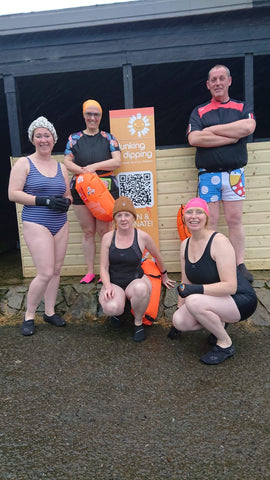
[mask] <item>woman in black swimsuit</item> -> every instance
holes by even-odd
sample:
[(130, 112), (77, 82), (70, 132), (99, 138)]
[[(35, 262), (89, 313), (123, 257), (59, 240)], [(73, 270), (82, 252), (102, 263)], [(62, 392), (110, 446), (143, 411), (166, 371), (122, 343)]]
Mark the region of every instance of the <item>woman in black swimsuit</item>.
[(180, 253), (182, 277), (182, 282), (178, 288), (179, 298), (178, 309), (173, 316), (173, 326), (169, 336), (180, 331), (189, 331), (205, 328), (212, 334), (211, 338), (216, 340), (214, 347), (202, 357), (201, 361), (207, 364), (217, 364), (234, 355), (235, 351), (234, 345), (225, 328), (225, 324), (234, 323), (245, 319), (255, 312), (257, 304), (257, 300), (255, 292), (251, 285), (237, 270), (234, 250), (230, 242), (223, 234), (212, 231), (207, 228), (209, 213), (207, 203), (200, 198), (193, 198), (187, 203), (184, 213), (184, 220), (192, 236), (182, 242)]
[(90, 99), (83, 102), (83, 114), (85, 122), (85, 129), (70, 135), (66, 146), (64, 162), (66, 167), (73, 175), (71, 183), (71, 192), (73, 199), (73, 209), (80, 225), (83, 234), (82, 243), (82, 247), (87, 267), (87, 274), (81, 279), (81, 283), (91, 283), (95, 280), (94, 266), (96, 251), (96, 244), (95, 237), (97, 233), (101, 239), (105, 233), (111, 229), (111, 223), (95, 218), (78, 194), (75, 186), (77, 176), (84, 173), (95, 173), (101, 178), (108, 187), (114, 199), (119, 198), (119, 191), (116, 178), (113, 174), (113, 170), (117, 169), (121, 163), (121, 159), (120, 148), (117, 140), (112, 134), (100, 130), (100, 124), (102, 116), (102, 107), (97, 101)]
[(155, 258), (157, 265), (160, 270), (163, 284), (168, 288), (175, 284), (168, 277), (164, 262), (159, 251), (150, 235), (143, 231), (134, 227), (134, 223), (137, 217), (135, 208), (131, 200), (127, 197), (122, 196), (117, 199), (114, 206), (113, 215), (116, 229), (105, 234), (102, 239), (100, 258), (100, 272), (103, 285), (101, 290), (99, 299), (105, 315), (112, 316), (110, 323), (114, 326), (119, 326), (120, 322), (119, 316), (123, 314), (125, 306), (126, 300), (130, 301), (131, 307), (134, 313), (135, 332), (133, 339), (138, 342), (145, 339), (145, 334), (142, 319), (149, 302), (151, 291), (151, 282), (144, 272), (141, 266), (142, 254), (146, 250)]

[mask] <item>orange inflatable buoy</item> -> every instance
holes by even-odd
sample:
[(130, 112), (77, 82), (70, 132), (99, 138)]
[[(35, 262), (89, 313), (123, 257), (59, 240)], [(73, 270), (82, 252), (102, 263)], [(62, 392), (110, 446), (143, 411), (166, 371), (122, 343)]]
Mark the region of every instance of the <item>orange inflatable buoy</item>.
[(156, 320), (158, 313), (160, 299), (161, 287), (161, 274), (154, 260), (147, 258), (142, 261), (142, 266), (144, 273), (148, 276), (150, 280), (152, 285), (152, 289), (150, 298), (148, 306), (145, 313), (143, 317), (143, 324), (150, 325)]
[(187, 227), (184, 222), (184, 213), (185, 205), (183, 204), (181, 204), (177, 214), (177, 227), (179, 236), (181, 241), (182, 241), (191, 236), (191, 235)]
[(114, 218), (112, 214), (115, 201), (105, 184), (99, 177), (96, 173), (85, 173), (77, 176), (76, 182), (76, 189), (79, 195), (94, 217), (100, 220), (106, 221), (110, 221)]

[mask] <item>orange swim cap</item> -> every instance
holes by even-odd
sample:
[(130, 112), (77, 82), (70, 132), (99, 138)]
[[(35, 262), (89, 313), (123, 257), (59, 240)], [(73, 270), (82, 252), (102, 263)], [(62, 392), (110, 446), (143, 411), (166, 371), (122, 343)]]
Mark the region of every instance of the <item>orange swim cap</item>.
[(97, 107), (100, 111), (102, 115), (102, 108), (100, 104), (96, 101), (92, 99), (88, 99), (90, 100), (86, 100), (83, 104), (83, 114), (84, 114), (87, 108), (92, 107)]

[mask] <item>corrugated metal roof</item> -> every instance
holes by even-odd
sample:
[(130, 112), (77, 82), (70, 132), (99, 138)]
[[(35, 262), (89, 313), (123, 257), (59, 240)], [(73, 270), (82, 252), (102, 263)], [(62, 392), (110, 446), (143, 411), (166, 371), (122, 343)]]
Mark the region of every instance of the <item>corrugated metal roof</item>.
[(189, 0), (189, 3), (184, 0), (138, 0), (138, 1), (81, 7), (67, 9), (44, 11), (0, 16), (0, 35), (12, 35), (16, 34), (79, 28), (122, 23), (146, 21), (159, 19), (174, 18), (195, 15), (209, 14), (213, 13), (253, 8), (254, 4), (270, 4), (270, 2), (255, 2), (251, 0)]

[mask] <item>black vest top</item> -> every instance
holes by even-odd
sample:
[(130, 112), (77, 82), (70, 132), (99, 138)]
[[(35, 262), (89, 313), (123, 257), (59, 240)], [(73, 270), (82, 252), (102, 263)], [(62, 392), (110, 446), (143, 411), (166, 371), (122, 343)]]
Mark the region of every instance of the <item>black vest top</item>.
[(188, 249), (190, 238), (188, 238), (185, 250), (185, 272), (188, 279), (191, 283), (196, 284), (209, 284), (219, 282), (220, 280), (217, 268), (216, 263), (212, 258), (210, 254), (210, 250), (213, 239), (217, 232), (214, 232), (211, 236), (200, 259), (196, 263), (191, 263), (188, 258)]
[[(187, 278), (194, 284), (207, 284), (216, 283), (220, 281), (215, 261), (211, 258), (210, 249), (213, 239), (217, 232), (214, 232), (210, 238), (200, 259), (195, 263), (191, 263), (188, 258), (188, 246), (190, 238), (188, 239), (185, 250), (185, 270)], [(237, 275), (237, 290), (235, 294), (231, 295), (235, 302), (241, 314), (241, 320), (248, 318), (255, 311), (257, 304), (257, 299), (256, 294), (253, 288), (246, 278), (237, 270), (236, 271)]]
[(142, 253), (139, 246), (137, 238), (137, 231), (138, 230), (134, 229), (134, 237), (132, 245), (130, 247), (121, 249), (117, 248), (115, 244), (115, 237), (116, 231), (114, 233), (111, 244), (109, 248), (109, 267), (110, 281), (115, 284), (125, 289), (129, 283), (136, 278), (140, 278), (145, 274), (141, 266)]

